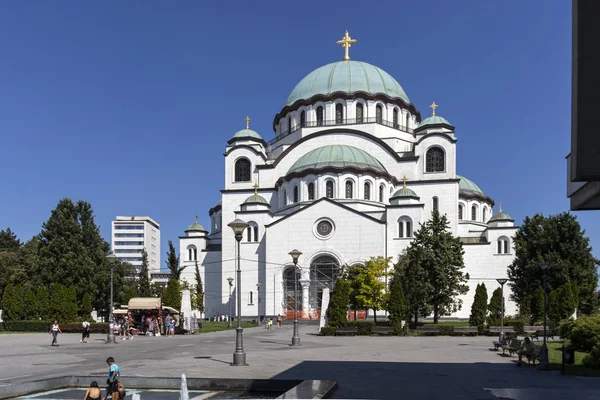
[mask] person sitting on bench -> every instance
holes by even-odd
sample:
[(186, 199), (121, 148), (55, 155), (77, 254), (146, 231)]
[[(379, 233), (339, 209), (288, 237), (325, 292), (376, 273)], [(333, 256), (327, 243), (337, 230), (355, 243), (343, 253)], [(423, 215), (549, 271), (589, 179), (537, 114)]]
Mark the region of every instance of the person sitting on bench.
[(529, 337), (525, 337), (521, 349), (520, 348), (517, 352), (518, 356), (518, 361), (517, 366), (521, 366), (523, 356), (527, 357), (533, 355), (535, 351), (535, 347), (532, 341)]

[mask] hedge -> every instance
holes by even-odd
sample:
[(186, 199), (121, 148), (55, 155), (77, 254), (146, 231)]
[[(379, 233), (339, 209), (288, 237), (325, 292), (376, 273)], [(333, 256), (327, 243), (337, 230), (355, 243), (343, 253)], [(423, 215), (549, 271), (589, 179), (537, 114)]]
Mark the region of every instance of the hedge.
[[(16, 332), (48, 332), (53, 321), (46, 321), (35, 320), (31, 321), (4, 321), (4, 330)], [(59, 324), (60, 328), (63, 333), (82, 333), (82, 327), (81, 323), (71, 323), (69, 324)], [(108, 323), (96, 323), (90, 325), (90, 333), (108, 333)]]

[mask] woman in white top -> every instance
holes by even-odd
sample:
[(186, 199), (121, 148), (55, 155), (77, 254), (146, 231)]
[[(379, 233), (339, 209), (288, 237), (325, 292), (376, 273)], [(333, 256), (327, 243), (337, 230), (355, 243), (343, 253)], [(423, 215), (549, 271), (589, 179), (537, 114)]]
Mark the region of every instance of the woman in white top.
[(59, 346), (57, 342), (57, 337), (58, 333), (62, 334), (62, 333), (56, 319), (54, 322), (51, 327), (51, 331), (50, 332), (53, 338), (52, 342), (52, 346)]

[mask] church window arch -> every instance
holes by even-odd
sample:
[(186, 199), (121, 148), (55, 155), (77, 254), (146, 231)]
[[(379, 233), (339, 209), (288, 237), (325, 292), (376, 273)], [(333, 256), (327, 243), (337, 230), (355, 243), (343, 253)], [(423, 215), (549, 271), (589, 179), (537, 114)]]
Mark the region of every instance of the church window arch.
[(308, 185), (308, 200), (314, 200), (315, 198), (315, 186), (314, 182), (310, 182)]
[(396, 129), (400, 128), (399, 127), (399, 112), (398, 108), (394, 108), (393, 113), (393, 127)]
[(343, 124), (344, 116), (344, 112), (343, 108), (344, 108), (342, 104), (338, 103), (337, 102), (335, 109), (336, 114), (335, 119), (335, 123), (338, 124)]
[(188, 261), (197, 261), (197, 250), (196, 246), (192, 245), (190, 245), (187, 247), (188, 255)]
[(409, 115), (408, 110), (405, 115), (405, 127), (408, 128), (409, 122), (409, 117), (410, 113)]
[(288, 133), (291, 133), (292, 131), (292, 119), (290, 115), (287, 119), (288, 131)]
[(482, 210), (482, 222), (484, 222), (485, 223), (487, 219), (487, 207), (484, 206)]
[(412, 225), (412, 219), (407, 216), (403, 216), (398, 219), (398, 237), (401, 238), (410, 238), (413, 236)]
[(426, 155), (426, 172), (445, 172), (445, 154), (443, 149), (439, 146), (435, 146), (428, 149)]
[(463, 204), (459, 204), (458, 211), (458, 218), (459, 220), (463, 220), (464, 218), (464, 206)]
[(306, 125), (306, 113), (303, 109), (300, 114), (300, 125), (301, 127), (305, 127)]
[(477, 212), (478, 210), (476, 205), (473, 205), (471, 208), (471, 220), (473, 221), (477, 221)]
[(364, 183), (364, 200), (370, 200), (371, 196), (371, 183), (367, 181), (367, 182)]
[(293, 198), (293, 202), (296, 203), (299, 201), (299, 188), (297, 184), (295, 187), (294, 185)]
[(328, 180), (326, 183), (326, 197), (332, 199), (330, 198), (334, 198), (334, 183), (332, 180)]
[(249, 182), (251, 179), (251, 165), (250, 161), (246, 158), (239, 158), (235, 163), (235, 174), (234, 179), (235, 177), (235, 182)]
[(380, 104), (379, 103), (376, 107), (376, 123), (377, 123), (381, 124), (383, 120), (383, 106)]
[(437, 196), (434, 196), (432, 200), (433, 204), (433, 211), (439, 211), (439, 200)]
[(324, 122), (324, 111), (322, 106), (318, 106), (316, 112), (316, 118), (317, 126), (322, 126)]
[(258, 226), (255, 222), (251, 221), (249, 223), (248, 221), (247, 234), (247, 242), (258, 242)]
[(352, 199), (353, 197), (353, 187), (354, 189), (353, 181), (351, 180), (347, 180), (345, 183), (345, 198), (348, 199)]
[(510, 242), (509, 238), (505, 236), (502, 236), (498, 238), (497, 243), (497, 254), (509, 254)]
[(361, 123), (363, 123), (364, 117), (364, 107), (362, 103), (358, 103), (356, 106), (356, 122), (360, 124)]
[(283, 204), (284, 206), (288, 204), (287, 191), (285, 188), (283, 191)]
[(384, 186), (382, 183), (379, 187), (379, 202), (383, 203), (384, 201)]

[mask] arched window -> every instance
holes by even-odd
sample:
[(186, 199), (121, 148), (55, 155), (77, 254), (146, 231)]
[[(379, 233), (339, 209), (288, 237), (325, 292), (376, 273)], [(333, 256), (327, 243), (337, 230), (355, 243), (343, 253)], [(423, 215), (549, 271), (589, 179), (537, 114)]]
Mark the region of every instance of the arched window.
[(347, 180), (345, 184), (345, 197), (346, 199), (350, 199), (353, 198), (353, 183), (351, 180)]
[(381, 125), (383, 118), (383, 108), (381, 105), (377, 105), (376, 108), (376, 123), (380, 123)]
[(306, 116), (305, 111), (301, 111), (300, 116), (300, 125), (301, 127), (305, 127), (306, 125)]
[(252, 242), (252, 232), (253, 230), (251, 225), (249, 225), (247, 229), (247, 242)]
[(458, 218), (459, 220), (463, 220), (464, 210), (464, 206), (461, 204), (459, 204), (458, 211)]
[(477, 219), (477, 206), (475, 205), (473, 205), (471, 211), (471, 219), (472, 221), (476, 221)]
[(292, 121), (291, 117), (292, 116), (288, 117), (287, 121), (288, 125), (288, 133), (291, 133), (292, 131)]
[(323, 107), (321, 106), (319, 106), (316, 111), (317, 125), (318, 126), (322, 126), (323, 124), (324, 118), (323, 111)]
[(338, 103), (337, 105), (336, 103), (336, 124), (342, 124), (344, 116), (343, 115), (343, 105)]
[(384, 186), (382, 183), (379, 188), (379, 202), (383, 203), (384, 201)]
[(394, 108), (393, 113), (393, 126), (396, 130), (397, 129), (399, 128), (399, 124), (398, 119), (399, 118), (398, 109), (396, 108)]
[(197, 248), (193, 245), (191, 245), (187, 247), (188, 253), (188, 260), (191, 261), (197, 261)]
[(257, 242), (258, 242), (258, 227), (256, 224), (253, 228), (254, 232), (254, 241)]
[(405, 116), (405, 127), (408, 128), (409, 122), (409, 113), (407, 112)]
[(308, 200), (313, 200), (315, 199), (314, 184), (313, 182), (312, 182), (308, 184)]
[(245, 158), (240, 158), (242, 159), (237, 160), (235, 164), (235, 182), (249, 182), (251, 179), (251, 164), (249, 160)]
[(438, 197), (433, 197), (433, 210), (435, 211), (439, 211), (439, 202)]
[(287, 190), (284, 189), (283, 192), (283, 202), (284, 206), (288, 204), (287, 201), (288, 203), (287, 194)]
[(293, 202), (296, 203), (299, 201), (299, 190), (298, 186), (296, 186), (294, 187), (293, 198)]
[(366, 200), (370, 200), (371, 185), (369, 182), (365, 182), (364, 185), (364, 199)]
[(509, 254), (509, 242), (510, 244), (508, 237), (503, 236), (497, 239), (497, 246), (498, 254)]
[(445, 157), (444, 152), (442, 148), (436, 146), (429, 149), (426, 154), (426, 172), (445, 172)]
[(363, 115), (363, 105), (362, 103), (358, 103), (356, 106), (356, 122), (359, 123), (363, 123), (364, 116)]
[(484, 222), (485, 224), (487, 217), (487, 208), (485, 207), (483, 207), (482, 214), (482, 222)]
[(326, 197), (329, 198), (333, 198), (334, 196), (334, 186), (333, 181), (330, 180), (326, 182)]
[(412, 222), (411, 218), (407, 216), (404, 216), (399, 218), (398, 223), (398, 237), (403, 238), (410, 238), (413, 236), (412, 227)]

